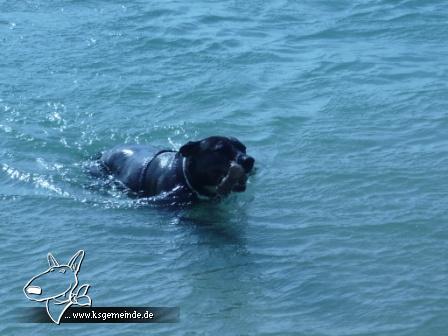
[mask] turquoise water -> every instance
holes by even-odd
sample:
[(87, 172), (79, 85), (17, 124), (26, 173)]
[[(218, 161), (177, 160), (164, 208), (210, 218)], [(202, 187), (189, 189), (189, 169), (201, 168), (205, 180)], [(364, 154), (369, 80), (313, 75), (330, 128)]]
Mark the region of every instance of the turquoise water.
[[(448, 3), (444, 1), (214, 1), (139, 1), (123, 2), (62, 0), (58, 1), (0, 1), (0, 231), (2, 243), (0, 250), (0, 334), (83, 335), (261, 335), (446, 335), (448, 327), (448, 236), (446, 227), (448, 220), (448, 98)], [(176, 149), (186, 141), (217, 134), (237, 136), (256, 159), (257, 171), (244, 194), (234, 195), (221, 204), (206, 204), (184, 209), (161, 209), (139, 203), (114, 190), (92, 189), (82, 167), (92, 154), (120, 143), (150, 143)], [(80, 248), (87, 252), (79, 279), (91, 284), (90, 294), (96, 306), (180, 306), (181, 322), (176, 324), (27, 324), (18, 317), (20, 308), (40, 305), (26, 300), (21, 288), (34, 275), (45, 270), (47, 252), (66, 262)]]

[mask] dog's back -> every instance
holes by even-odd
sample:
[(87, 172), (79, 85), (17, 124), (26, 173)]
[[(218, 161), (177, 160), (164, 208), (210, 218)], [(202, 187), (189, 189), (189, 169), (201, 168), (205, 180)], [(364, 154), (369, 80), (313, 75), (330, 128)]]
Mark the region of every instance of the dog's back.
[(101, 163), (109, 174), (113, 175), (120, 181), (132, 190), (137, 191), (141, 188), (141, 180), (143, 176), (145, 168), (148, 164), (161, 149), (148, 145), (142, 145), (134, 144), (132, 145), (119, 145), (103, 153), (100, 159)]

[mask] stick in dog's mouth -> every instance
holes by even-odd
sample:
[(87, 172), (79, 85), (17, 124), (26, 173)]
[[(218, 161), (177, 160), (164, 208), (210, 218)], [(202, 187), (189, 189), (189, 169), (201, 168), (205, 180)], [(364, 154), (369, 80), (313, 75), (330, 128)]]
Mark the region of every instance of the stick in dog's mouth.
[(240, 189), (244, 187), (245, 181), (247, 179), (245, 175), (244, 168), (239, 164), (234, 161), (232, 161), (229, 168), (227, 175), (223, 177), (219, 185), (217, 186), (216, 190), (218, 194), (225, 195), (229, 194), (232, 191), (233, 187), (240, 185)]

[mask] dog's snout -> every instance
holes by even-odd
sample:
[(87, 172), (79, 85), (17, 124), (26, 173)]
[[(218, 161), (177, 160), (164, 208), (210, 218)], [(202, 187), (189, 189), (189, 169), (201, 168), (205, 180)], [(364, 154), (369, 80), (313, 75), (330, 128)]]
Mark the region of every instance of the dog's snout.
[(240, 158), (239, 162), (247, 173), (251, 171), (254, 165), (255, 159), (247, 155), (242, 155)]
[(30, 285), (31, 286), (26, 287), (26, 289), (25, 289), (27, 294), (31, 294), (40, 295), (42, 293), (42, 289), (38, 286), (34, 286)]

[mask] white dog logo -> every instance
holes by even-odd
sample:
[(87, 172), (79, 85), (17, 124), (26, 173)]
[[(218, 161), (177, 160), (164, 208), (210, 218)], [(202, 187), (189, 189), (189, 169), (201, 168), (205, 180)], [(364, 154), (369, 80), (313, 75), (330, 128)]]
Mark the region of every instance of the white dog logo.
[(80, 250), (71, 258), (67, 265), (60, 265), (50, 252), (48, 256), (49, 269), (35, 276), (24, 286), (23, 290), (27, 298), (33, 301), (46, 302), (46, 309), (49, 316), (54, 323), (59, 324), (64, 313), (71, 305), (86, 306), (91, 306), (92, 300), (87, 294), (90, 284), (84, 284), (78, 288), (78, 273), (85, 254), (83, 250)]

